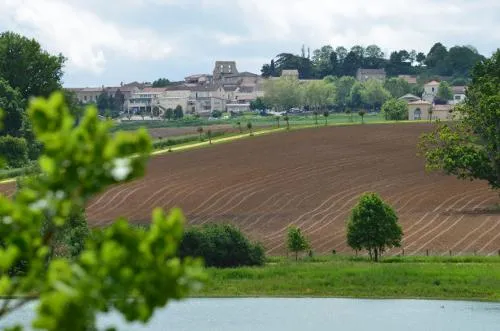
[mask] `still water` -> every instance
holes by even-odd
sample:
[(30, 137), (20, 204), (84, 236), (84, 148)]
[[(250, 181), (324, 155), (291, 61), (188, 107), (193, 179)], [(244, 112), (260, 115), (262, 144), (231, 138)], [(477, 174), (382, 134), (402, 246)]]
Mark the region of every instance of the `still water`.
[[(99, 318), (99, 327), (117, 326), (119, 330), (158, 330), (189, 331), (206, 330), (229, 331), (264, 330), (303, 331), (307, 330), (400, 331), (426, 330), (453, 331), (461, 330), (474, 331), (500, 331), (500, 303), (491, 303), (455, 301), (409, 300), (382, 300), (295, 298), (269, 298), (211, 299), (194, 299), (173, 303), (168, 308), (156, 312), (148, 327), (138, 324), (126, 324), (116, 313)], [(2, 329), (15, 321), (27, 326), (34, 313), (32, 305), (11, 315), (0, 323)]]

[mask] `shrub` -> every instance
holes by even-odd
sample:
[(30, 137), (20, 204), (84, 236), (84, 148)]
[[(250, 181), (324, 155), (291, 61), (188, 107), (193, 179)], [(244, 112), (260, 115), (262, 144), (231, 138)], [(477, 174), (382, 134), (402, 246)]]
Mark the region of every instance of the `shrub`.
[(10, 136), (4, 136), (0, 138), (0, 156), (3, 157), (8, 166), (12, 168), (18, 168), (22, 167), (28, 163), (28, 147), (25, 138), (18, 138)]
[(204, 258), (206, 266), (223, 268), (228, 267), (248, 266), (263, 265), (265, 261), (265, 255), (264, 248), (258, 243), (252, 243), (239, 229), (232, 225), (226, 224), (213, 224), (200, 227), (194, 227), (185, 231), (180, 247), (180, 256), (183, 258), (187, 256), (195, 256)]

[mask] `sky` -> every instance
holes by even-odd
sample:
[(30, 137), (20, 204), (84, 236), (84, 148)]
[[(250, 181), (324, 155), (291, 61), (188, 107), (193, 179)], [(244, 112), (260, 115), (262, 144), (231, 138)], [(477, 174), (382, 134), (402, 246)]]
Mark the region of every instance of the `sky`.
[(474, 45), (484, 56), (489, 56), (500, 47), (500, 0), (353, 0), (343, 1), (321, 0), (0, 0), (0, 31), (13, 31), (38, 40), (44, 49), (51, 53), (62, 53), (67, 59), (63, 81), (65, 87), (117, 86), (121, 82), (152, 81), (163, 76), (175, 82), (191, 74), (212, 73), (215, 60), (236, 60), (238, 70), (260, 73), (260, 67), (281, 52), (300, 53), (301, 45), (315, 49), (327, 44), (333, 47), (378, 44), (387, 55), (393, 50), (406, 49), (427, 52), (434, 43), (439, 41), (448, 47), (456, 45)]

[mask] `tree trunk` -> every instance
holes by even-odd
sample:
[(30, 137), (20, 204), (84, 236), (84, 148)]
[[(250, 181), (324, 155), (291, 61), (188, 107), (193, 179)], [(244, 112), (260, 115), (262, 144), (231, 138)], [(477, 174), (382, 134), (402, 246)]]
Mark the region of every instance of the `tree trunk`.
[(378, 262), (379, 258), (379, 253), (378, 248), (375, 248), (374, 251), (374, 261), (377, 262)]
[(295, 255), (295, 260), (298, 261), (298, 253), (296, 250)]
[(369, 254), (370, 260), (373, 260), (372, 249), (370, 248), (369, 250)]

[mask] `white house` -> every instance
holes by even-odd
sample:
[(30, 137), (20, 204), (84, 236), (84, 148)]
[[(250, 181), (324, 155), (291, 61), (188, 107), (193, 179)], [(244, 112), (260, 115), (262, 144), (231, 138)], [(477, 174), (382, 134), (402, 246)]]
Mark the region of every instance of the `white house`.
[(440, 83), (434, 80), (424, 84), (424, 90), (422, 95), (422, 99), (431, 103), (433, 102), (437, 94), (439, 85)]

